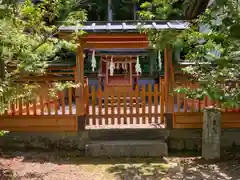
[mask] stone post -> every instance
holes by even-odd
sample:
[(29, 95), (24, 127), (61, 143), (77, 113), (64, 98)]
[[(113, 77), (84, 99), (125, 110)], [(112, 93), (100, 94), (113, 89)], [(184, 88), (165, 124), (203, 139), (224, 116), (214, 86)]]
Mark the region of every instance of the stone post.
[(220, 159), (220, 146), (221, 126), (221, 112), (217, 109), (213, 107), (209, 107), (203, 110), (203, 125), (202, 144), (202, 157), (207, 160), (214, 159)]

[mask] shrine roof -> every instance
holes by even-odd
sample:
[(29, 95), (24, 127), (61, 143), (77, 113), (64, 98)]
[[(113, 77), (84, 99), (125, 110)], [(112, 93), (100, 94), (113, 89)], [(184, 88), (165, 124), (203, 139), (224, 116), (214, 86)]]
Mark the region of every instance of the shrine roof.
[(189, 26), (189, 22), (185, 21), (176, 20), (172, 21), (163, 21), (157, 20), (155, 21), (118, 21), (106, 22), (102, 22), (94, 21), (96, 22), (89, 21), (85, 22), (80, 26), (62, 26), (58, 29), (62, 32), (70, 32), (78, 30), (82, 30), (88, 33), (94, 32), (98, 32), (102, 33), (107, 32), (139, 32), (139, 28), (146, 29), (153, 29), (157, 30), (166, 29), (175, 29), (180, 30), (187, 29)]

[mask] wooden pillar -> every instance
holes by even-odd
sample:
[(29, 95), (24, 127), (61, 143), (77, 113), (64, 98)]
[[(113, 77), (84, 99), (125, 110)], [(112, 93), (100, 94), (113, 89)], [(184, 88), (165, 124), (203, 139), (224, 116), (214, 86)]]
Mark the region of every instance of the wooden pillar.
[(108, 83), (108, 70), (109, 64), (110, 63), (106, 62), (106, 68), (105, 81), (105, 85), (109, 84)]
[[(169, 70), (170, 78), (169, 89), (171, 93), (174, 90), (175, 86), (175, 76), (174, 72), (173, 59), (173, 49), (170, 45), (169, 47), (169, 52), (168, 50), (169, 56)], [(171, 113), (175, 112), (174, 111), (174, 96), (170, 96), (170, 102), (169, 104)]]
[(172, 47), (169, 46), (168, 51), (168, 56), (169, 70), (169, 90), (172, 91), (174, 87), (174, 74), (173, 59), (173, 52)]
[(76, 60), (76, 68), (75, 79), (75, 83), (79, 84), (79, 86), (80, 87), (76, 88), (76, 113), (77, 117), (81, 120), (78, 120), (78, 127), (82, 129), (83, 128), (85, 127), (85, 119), (83, 118), (79, 118), (84, 116), (86, 112), (85, 110), (86, 110), (84, 98), (84, 52), (83, 43), (81, 42), (78, 47), (77, 49)]
[(168, 106), (168, 94), (169, 90), (168, 85), (169, 78), (168, 73), (169, 75), (168, 70), (168, 57), (167, 48), (165, 48), (164, 51), (164, 87), (165, 85), (164, 90), (165, 94), (164, 92), (165, 98), (164, 97), (165, 101), (165, 108), (166, 106), (165, 111), (167, 112), (169, 111)]
[(129, 63), (129, 68), (130, 80), (131, 86), (133, 84), (132, 79), (132, 62)]
[(98, 89), (101, 89), (102, 87), (102, 56), (100, 59), (99, 66), (98, 79)]
[(173, 70), (172, 65), (172, 50), (170, 46), (168, 46), (168, 47), (164, 49), (164, 75), (165, 93), (166, 113), (172, 113), (174, 104), (173, 103), (173, 97), (169, 96), (169, 94), (173, 89), (173, 72), (170, 72)]

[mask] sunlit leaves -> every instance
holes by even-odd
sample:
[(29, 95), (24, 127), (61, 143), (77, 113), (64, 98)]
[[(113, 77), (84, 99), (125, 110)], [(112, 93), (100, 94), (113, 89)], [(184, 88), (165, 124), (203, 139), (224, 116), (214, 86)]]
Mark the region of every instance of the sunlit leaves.
[(144, 19), (152, 19), (163, 20), (175, 17), (175, 15), (180, 16), (183, 12), (180, 5), (180, 7), (176, 8), (176, 6), (174, 7), (175, 4), (179, 2), (179, 0), (153, 0), (151, 1), (146, 1), (140, 5), (142, 9), (139, 13), (141, 18)]
[[(184, 47), (187, 54), (184, 59), (186, 59), (194, 64), (183, 69), (184, 72), (190, 75), (197, 82), (201, 85), (201, 88), (194, 90), (184, 88), (176, 89), (175, 92), (185, 94), (190, 98), (202, 99), (204, 96), (208, 96), (211, 100), (216, 101), (227, 107), (240, 106), (240, 87), (235, 84), (239, 84), (240, 74), (240, 37), (239, 33), (240, 25), (240, 13), (239, 2), (236, 0), (217, 0), (216, 4), (206, 9), (204, 13), (192, 21), (191, 28), (180, 32), (169, 30), (160, 31), (146, 30), (146, 32), (154, 48), (161, 49), (165, 48), (169, 44), (175, 47)], [(151, 2), (146, 3), (141, 7), (145, 8), (141, 16), (146, 19), (152, 19), (153, 17), (158, 20), (169, 19), (172, 12), (178, 12), (178, 8), (174, 8), (172, 0), (154, 0)]]
[(9, 69), (4, 71), (4, 76), (0, 80), (0, 114), (6, 110), (7, 104), (19, 98), (28, 97), (34, 98), (34, 96), (39, 89), (38, 84), (30, 82), (18, 83), (22, 78), (31, 75), (41, 75), (45, 73), (48, 66), (49, 62), (55, 60), (56, 55), (62, 48), (73, 51), (76, 49), (77, 45), (75, 41), (68, 42), (64, 40), (58, 39), (56, 37), (59, 25), (56, 20), (70, 21), (75, 24), (86, 19), (84, 12), (77, 8), (81, 5), (78, 0), (45, 0), (38, 4), (32, 4), (30, 0), (28, 0), (20, 4), (14, 4), (15, 1), (5, 3), (4, 1), (1, 7), (7, 9), (7, 15), (5, 12), (4, 16), (0, 16), (0, 59), (4, 62), (1, 66), (0, 69)]

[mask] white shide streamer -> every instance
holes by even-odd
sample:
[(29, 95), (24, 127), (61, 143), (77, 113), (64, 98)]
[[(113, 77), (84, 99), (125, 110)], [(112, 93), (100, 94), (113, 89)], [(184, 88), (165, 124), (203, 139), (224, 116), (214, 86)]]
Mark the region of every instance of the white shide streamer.
[(111, 57), (110, 68), (109, 66), (110, 72), (110, 76), (113, 76), (115, 67), (115, 65), (113, 61), (113, 56)]
[(162, 69), (162, 66), (161, 53), (159, 49), (158, 53), (158, 57), (159, 71), (163, 70)]
[(92, 55), (91, 63), (92, 71), (94, 71), (96, 67), (97, 63), (96, 62), (95, 54), (95, 50), (93, 50)]
[(127, 69), (126, 66), (128, 64), (124, 63), (123, 64), (122, 66), (125, 71)]
[(137, 56), (136, 64), (135, 67), (137, 74), (141, 74), (142, 72), (142, 71), (139, 61), (139, 56)]

